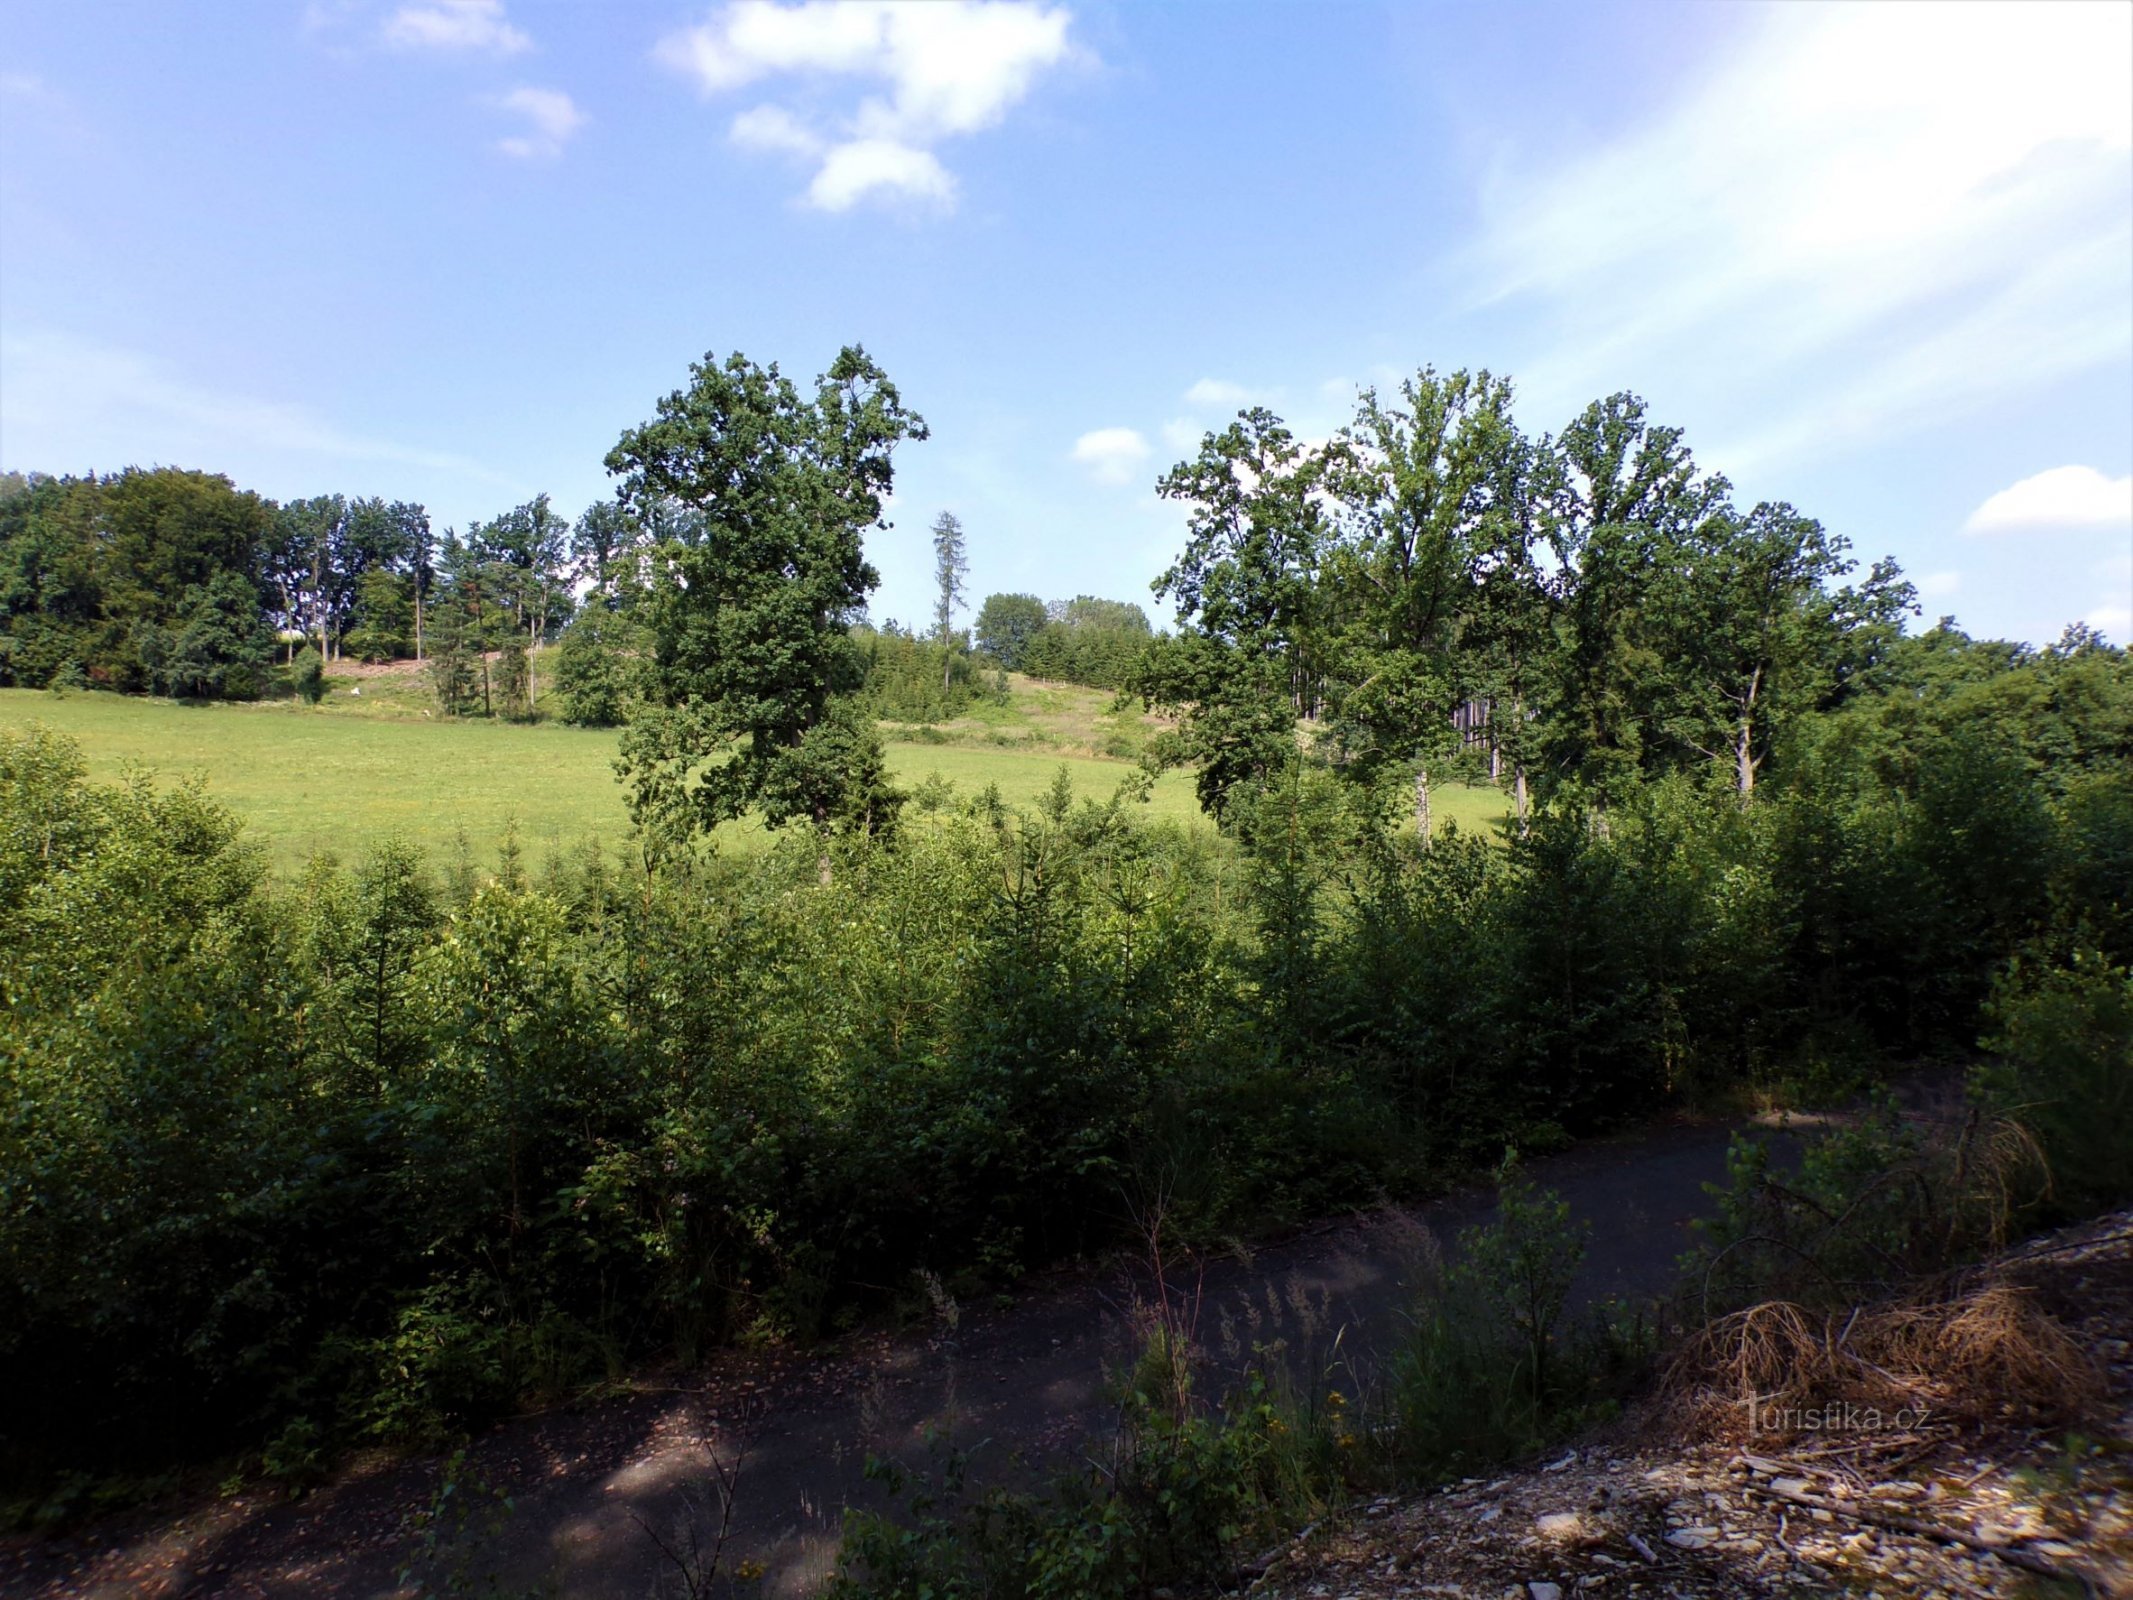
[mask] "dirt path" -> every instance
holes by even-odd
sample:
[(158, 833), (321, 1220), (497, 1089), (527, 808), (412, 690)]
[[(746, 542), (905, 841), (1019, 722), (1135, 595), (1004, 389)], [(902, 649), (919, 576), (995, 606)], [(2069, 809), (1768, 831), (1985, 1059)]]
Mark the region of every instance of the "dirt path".
[[(870, 1450), (918, 1459), (930, 1427), (973, 1449), (981, 1470), (1013, 1470), (1013, 1461), (1040, 1462), (1106, 1425), (1105, 1368), (1125, 1349), (1125, 1310), (1140, 1286), (1124, 1268), (1063, 1277), (1004, 1310), (961, 1313), (926, 1336), (854, 1338), (823, 1354), (726, 1359), (689, 1378), (690, 1391), (644, 1392), (577, 1412), (524, 1419), (489, 1434), (468, 1452), (469, 1478), (513, 1503), (501, 1537), (461, 1539), (462, 1577), (564, 1600), (641, 1600), (669, 1571), (639, 1520), (668, 1533), (684, 1511), (682, 1488), (704, 1476), (696, 1418), (710, 1415), (726, 1448), (747, 1440), (729, 1559), (761, 1562), (764, 1595), (806, 1595), (828, 1570), (843, 1507), (876, 1500), (861, 1471)], [(402, 1463), (351, 1477), (298, 1503), (247, 1495), (72, 1541), (0, 1546), (0, 1593), (39, 1600), (176, 1595), (362, 1600), (409, 1593), (398, 1578), (416, 1548), (407, 1523), (435, 1500), (442, 1468), (437, 1462)], [(1323, 1223), (1253, 1253), (1196, 1267), (1202, 1341), (1215, 1351), (1283, 1337), (1298, 1351), (1331, 1350), (1364, 1364), (1396, 1337), (1423, 1234), (1445, 1242), (1490, 1211), (1490, 1195), (1479, 1191)], [(1707, 1200), (1704, 1184), (1723, 1180), (1730, 1125), (1680, 1123), (1582, 1147), (1530, 1169), (1593, 1226), (1579, 1297), (1662, 1290)]]

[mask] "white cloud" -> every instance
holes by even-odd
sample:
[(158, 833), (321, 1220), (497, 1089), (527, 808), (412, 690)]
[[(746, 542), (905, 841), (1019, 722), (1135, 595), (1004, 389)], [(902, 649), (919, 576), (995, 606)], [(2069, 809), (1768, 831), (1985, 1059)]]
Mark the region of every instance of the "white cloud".
[(1482, 242), (1460, 263), (1475, 296), (1532, 326), (1541, 358), (1521, 368), (1521, 392), (1553, 411), (1626, 383), (1706, 390), (1720, 407), (1741, 394), (1783, 395), (1782, 410), (1753, 419), (1749, 455), (1795, 455), (1898, 431), (2003, 401), (2009, 392), (2122, 358), (2133, 345), (2133, 242), (2124, 198), (2133, 173), (2133, 8), (2035, 0), (2026, 5), (1774, 6), (1755, 13), (1688, 94), (1653, 120), (1564, 163), (1515, 165), (1484, 193)]
[(1262, 398), (1261, 393), (1232, 382), (1210, 378), (1200, 378), (1185, 392), (1184, 399), (1187, 404), (1202, 409), (1234, 410), (1251, 405)]
[(560, 155), (566, 143), (588, 119), (565, 91), (522, 85), (487, 101), (493, 108), (525, 118), (525, 132), (500, 138), (496, 147), (506, 155), (525, 160), (552, 159)]
[(464, 457), (350, 433), (297, 404), (240, 396), (190, 383), (134, 352), (51, 332), (9, 330), (0, 341), (0, 419), (14, 468), (68, 472), (135, 464), (211, 464), (220, 470), (235, 470), (235, 458), (261, 451), (342, 461), (379, 462), (443, 470), (516, 489), (516, 483)]
[(530, 37), (507, 20), (504, 0), (424, 0), (401, 6), (386, 19), (382, 31), (386, 43), (402, 49), (479, 52), (507, 55), (524, 52), (533, 46)]
[(822, 155), (825, 142), (785, 109), (775, 105), (764, 105), (737, 115), (730, 128), (730, 136), (734, 143), (748, 149), (788, 152), (811, 157)]
[(827, 211), (843, 211), (870, 194), (900, 195), (952, 207), (955, 194), (954, 179), (931, 152), (885, 139), (865, 139), (838, 144), (828, 149), (806, 195), (810, 204)]
[(1206, 431), (1200, 421), (1186, 417), (1179, 417), (1162, 424), (1160, 432), (1166, 445), (1182, 454), (1196, 451), (1203, 439)]
[(1959, 592), (1962, 586), (1962, 575), (1960, 571), (1949, 570), (1926, 574), (1916, 580), (1916, 588), (1920, 598), (1935, 599), (1950, 597)]
[(2121, 603), (2109, 602), (2093, 606), (2083, 620), (2107, 637), (2123, 642), (2133, 635), (2133, 608)]
[(660, 60), (694, 80), (706, 96), (727, 93), (778, 76), (872, 80), (885, 92), (867, 95), (838, 115), (809, 118), (774, 103), (740, 114), (729, 133), (743, 148), (778, 150), (820, 163), (804, 198), (821, 209), (841, 211), (870, 195), (906, 196), (945, 206), (953, 202), (954, 182), (933, 151), (935, 144), (992, 126), (1029, 93), (1039, 75), (1071, 59), (1068, 11), (1027, 0), (810, 0), (788, 5), (765, 0), (735, 0), (699, 24), (666, 37), (655, 52)]
[(1131, 481), (1150, 454), (1149, 443), (1137, 430), (1125, 427), (1108, 427), (1084, 433), (1076, 440), (1071, 453), (1072, 459), (1088, 468), (1097, 482), (1121, 486)]
[(2133, 525), (2133, 475), (2113, 479), (2086, 465), (2068, 465), (2040, 472), (1990, 496), (1967, 518), (1965, 532), (1990, 533), (2029, 528), (2055, 529)]
[(0, 97), (29, 104), (57, 107), (66, 104), (65, 97), (34, 72), (10, 70), (0, 73)]

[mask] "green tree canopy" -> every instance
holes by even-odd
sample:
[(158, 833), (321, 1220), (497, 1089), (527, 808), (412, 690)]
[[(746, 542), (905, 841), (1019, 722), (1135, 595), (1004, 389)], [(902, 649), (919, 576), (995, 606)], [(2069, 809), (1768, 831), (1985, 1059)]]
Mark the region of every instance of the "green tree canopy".
[(864, 676), (848, 624), (880, 580), (861, 547), (865, 530), (881, 526), (898, 443), (927, 437), (926, 425), (862, 348), (846, 346), (809, 396), (778, 371), (738, 354), (693, 365), (691, 384), (661, 399), (654, 419), (626, 433), (606, 459), (625, 504), (649, 525), (668, 500), (690, 511), (652, 550), (650, 707), (625, 733), (621, 763), (637, 813), (709, 828), (759, 805), (772, 826), (801, 817), (817, 826), (878, 824), (884, 814), (878, 737), (848, 707)]
[(1344, 521), (1343, 559), (1333, 564), (1343, 622), (1337, 726), (1343, 747), (1367, 771), (1385, 762), (1415, 764), (1418, 818), (1428, 836), (1428, 765), (1446, 755), (1459, 739), (1452, 718), (1462, 703), (1487, 695), (1486, 654), (1472, 649), (1468, 636), (1479, 620), (1484, 580), (1524, 540), (1523, 446), (1509, 415), (1511, 385), (1486, 373), (1442, 376), (1426, 368), (1389, 400), (1366, 391), (1330, 478)]
[(1147, 650), (1132, 683), (1148, 704), (1179, 715), (1179, 730), (1159, 743), (1158, 760), (1197, 763), (1202, 804), (1219, 816), (1236, 786), (1260, 783), (1295, 757), (1297, 717), (1316, 713), (1325, 688), (1322, 565), (1331, 533), (1322, 501), (1326, 459), (1304, 448), (1272, 412), (1253, 407), (1219, 434), (1207, 434), (1197, 458), (1177, 465), (1159, 482), (1158, 493), (1190, 506), (1186, 549), (1154, 587), (1177, 606), (1180, 634)]
[(273, 525), (273, 505), (216, 474), (161, 468), (131, 469), (108, 477), (54, 478), (34, 474), (0, 501), (0, 680), (36, 687), (76, 672), (94, 684), (117, 689), (245, 698), (259, 692), (265, 645), (260, 613), (259, 554)]
[(1029, 644), (1046, 624), (1048, 617), (1045, 603), (1035, 595), (1023, 593), (997, 593), (987, 597), (980, 608), (974, 630), (978, 650), (1009, 670), (1021, 670)]

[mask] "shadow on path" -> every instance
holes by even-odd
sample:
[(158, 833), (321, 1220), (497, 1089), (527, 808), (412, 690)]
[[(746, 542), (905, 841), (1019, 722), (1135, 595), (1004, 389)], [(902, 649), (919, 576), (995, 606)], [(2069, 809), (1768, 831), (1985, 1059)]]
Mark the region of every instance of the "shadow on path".
[[(691, 1391), (643, 1392), (576, 1412), (521, 1419), (482, 1438), (466, 1455), (471, 1480), (514, 1506), (501, 1536), (465, 1540), (463, 1573), (508, 1594), (553, 1594), (561, 1600), (642, 1600), (672, 1573), (640, 1521), (668, 1534), (686, 1510), (681, 1486), (706, 1478), (699, 1426), (708, 1421), (725, 1451), (747, 1444), (727, 1562), (760, 1561), (767, 1596), (809, 1594), (828, 1571), (844, 1506), (879, 1503), (862, 1470), (870, 1451), (917, 1457), (930, 1428), (973, 1450), (990, 1471), (1055, 1459), (1110, 1422), (1104, 1373), (1126, 1351), (1126, 1309), (1142, 1286), (1125, 1266), (1064, 1277), (1004, 1310), (963, 1313), (928, 1336), (857, 1336), (820, 1355), (726, 1356), (693, 1377)], [(292, 1504), (246, 1495), (99, 1538), (0, 1547), (0, 1592), (27, 1597), (214, 1596), (355, 1600), (409, 1593), (397, 1576), (413, 1554), (407, 1520), (435, 1500), (443, 1468), (435, 1461), (384, 1466)], [(1218, 1345), (1225, 1323), (1240, 1346), (1277, 1337), (1327, 1344), (1338, 1333), (1343, 1355), (1364, 1365), (1398, 1338), (1424, 1231), (1442, 1245), (1492, 1211), (1486, 1189), (1320, 1223), (1252, 1253), (1196, 1267), (1203, 1341)], [(1577, 1298), (1662, 1293), (1690, 1240), (1690, 1220), (1710, 1209), (1704, 1185), (1723, 1181), (1732, 1124), (1681, 1122), (1583, 1146), (1529, 1167), (1534, 1181), (1559, 1191), (1592, 1232)]]

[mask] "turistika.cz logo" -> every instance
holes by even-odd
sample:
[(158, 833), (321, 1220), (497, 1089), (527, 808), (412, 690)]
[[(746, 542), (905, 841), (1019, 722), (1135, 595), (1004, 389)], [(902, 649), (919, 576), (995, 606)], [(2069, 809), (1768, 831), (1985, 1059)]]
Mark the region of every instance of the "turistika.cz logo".
[(1790, 1434), (1821, 1432), (1841, 1433), (1904, 1432), (1923, 1428), (1933, 1415), (1931, 1407), (1922, 1405), (1907, 1406), (1891, 1412), (1850, 1401), (1831, 1401), (1819, 1406), (1777, 1405), (1753, 1398), (1749, 1403), (1751, 1434)]

